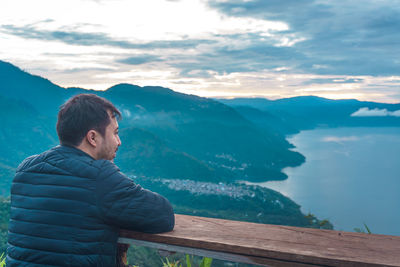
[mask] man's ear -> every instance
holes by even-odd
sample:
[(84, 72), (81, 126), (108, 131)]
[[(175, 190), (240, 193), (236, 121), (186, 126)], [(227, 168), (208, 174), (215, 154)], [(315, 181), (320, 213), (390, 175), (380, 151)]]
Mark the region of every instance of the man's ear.
[(94, 130), (89, 130), (87, 134), (86, 135), (86, 139), (89, 144), (94, 147), (97, 147), (97, 137), (98, 133)]

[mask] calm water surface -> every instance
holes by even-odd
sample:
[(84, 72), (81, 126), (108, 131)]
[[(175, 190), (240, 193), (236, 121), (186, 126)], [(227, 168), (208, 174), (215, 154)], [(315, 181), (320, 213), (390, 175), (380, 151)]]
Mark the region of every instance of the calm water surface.
[(280, 192), (289, 197), (302, 206), (302, 211), (306, 213), (311, 212), (321, 219), (329, 219), (334, 225), (336, 230), (353, 231), (355, 227), (362, 228), (365, 222), (373, 233), (396, 235), (400, 235), (400, 128), (355, 128), (339, 128), (319, 129), (302, 132), (289, 138), (290, 142), (296, 146), (295, 150), (303, 154), (306, 158), (306, 162), (299, 167), (283, 169), (289, 177), (286, 181), (259, 183), (259, 184)]

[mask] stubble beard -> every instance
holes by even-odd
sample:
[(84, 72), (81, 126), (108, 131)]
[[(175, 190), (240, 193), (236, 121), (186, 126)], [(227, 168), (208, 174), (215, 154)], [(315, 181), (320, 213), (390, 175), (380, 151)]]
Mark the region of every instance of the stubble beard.
[(104, 148), (104, 149), (100, 151), (98, 155), (98, 159), (103, 159), (108, 160), (112, 162), (114, 162), (114, 158), (116, 157), (116, 153), (118, 149), (118, 148), (111, 150), (106, 149), (108, 148)]

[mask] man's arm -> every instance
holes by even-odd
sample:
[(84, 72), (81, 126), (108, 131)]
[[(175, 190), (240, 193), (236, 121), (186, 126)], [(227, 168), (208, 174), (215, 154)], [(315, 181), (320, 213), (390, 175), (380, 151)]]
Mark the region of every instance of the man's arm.
[(107, 223), (115, 226), (121, 228), (149, 233), (157, 233), (171, 231), (174, 226), (174, 213), (170, 202), (162, 196), (154, 192), (144, 189), (139, 185), (135, 184), (132, 180), (120, 172), (118, 168), (111, 162), (105, 161), (98, 176), (96, 192), (97, 196), (97, 202), (101, 215)]

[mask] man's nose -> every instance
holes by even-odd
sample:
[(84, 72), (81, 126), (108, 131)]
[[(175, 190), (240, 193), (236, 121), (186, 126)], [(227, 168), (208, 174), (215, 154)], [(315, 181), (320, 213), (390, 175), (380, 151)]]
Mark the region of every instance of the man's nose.
[(118, 140), (117, 140), (118, 142), (118, 146), (120, 146), (122, 142), (121, 141), (120, 137), (118, 135)]

